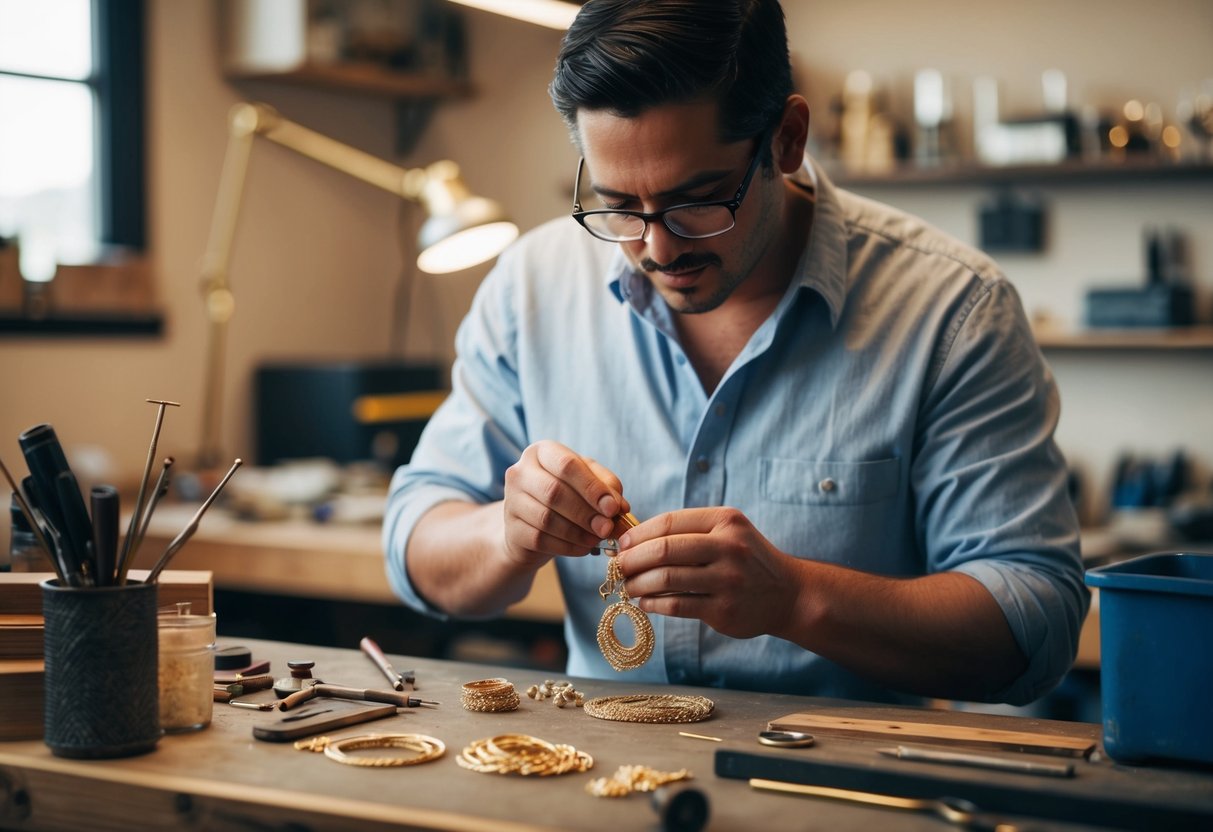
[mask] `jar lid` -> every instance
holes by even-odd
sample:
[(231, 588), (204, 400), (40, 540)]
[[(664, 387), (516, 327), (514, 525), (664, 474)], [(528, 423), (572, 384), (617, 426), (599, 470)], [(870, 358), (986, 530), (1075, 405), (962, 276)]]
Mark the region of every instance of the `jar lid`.
[(161, 649), (194, 649), (209, 648), (216, 639), (215, 623), (216, 619), (215, 615), (172, 615), (158, 615), (159, 641)]
[(241, 646), (228, 646), (216, 650), (214, 654), (215, 670), (229, 670), (247, 667), (252, 664), (252, 652), (249, 648)]

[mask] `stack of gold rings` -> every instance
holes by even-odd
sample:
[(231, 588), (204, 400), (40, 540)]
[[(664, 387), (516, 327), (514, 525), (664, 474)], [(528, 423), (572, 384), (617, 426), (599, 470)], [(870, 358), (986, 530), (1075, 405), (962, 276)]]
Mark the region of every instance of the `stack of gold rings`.
[(465, 683), (462, 688), (461, 699), (462, 706), (469, 711), (486, 712), (503, 712), (516, 710), (520, 703), (520, 697), (512, 683), (505, 679), (497, 677)]
[(714, 711), (714, 701), (700, 696), (668, 695), (643, 695), (639, 694), (597, 698), (584, 702), (585, 713), (600, 719), (616, 721), (668, 724), (697, 722), (707, 719)]
[[(438, 759), (445, 753), (445, 743), (435, 738), (418, 734), (372, 734), (349, 737), (336, 740), (322, 736), (299, 741), (294, 744), (295, 749), (323, 753), (330, 759), (343, 764), (367, 767), (395, 767), (415, 765)], [(415, 757), (350, 756), (345, 752), (370, 748), (402, 748), (416, 753)]]
[(461, 767), (477, 772), (488, 773), (548, 776), (587, 771), (593, 766), (593, 757), (567, 744), (553, 744), (533, 736), (520, 734), (504, 734), (493, 737), (474, 741), (464, 748), (457, 761)]

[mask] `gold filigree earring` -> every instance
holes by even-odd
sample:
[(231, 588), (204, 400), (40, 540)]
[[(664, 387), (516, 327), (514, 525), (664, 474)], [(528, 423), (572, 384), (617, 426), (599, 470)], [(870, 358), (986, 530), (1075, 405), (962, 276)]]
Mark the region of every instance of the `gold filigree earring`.
[[(604, 613), (597, 628), (597, 640), (602, 654), (616, 671), (623, 671), (641, 667), (651, 656), (655, 642), (654, 632), (648, 616), (632, 603), (624, 587), (624, 579), (617, 560), (618, 544), (612, 537), (601, 544), (598, 551), (608, 556), (606, 580), (599, 587), (599, 595), (605, 602), (612, 594), (618, 594), (619, 600), (608, 607)], [(614, 629), (615, 620), (622, 614), (631, 619), (636, 635), (636, 643), (630, 647), (625, 647), (619, 640)], [(639, 524), (631, 514), (622, 514), (616, 520), (631, 528)]]

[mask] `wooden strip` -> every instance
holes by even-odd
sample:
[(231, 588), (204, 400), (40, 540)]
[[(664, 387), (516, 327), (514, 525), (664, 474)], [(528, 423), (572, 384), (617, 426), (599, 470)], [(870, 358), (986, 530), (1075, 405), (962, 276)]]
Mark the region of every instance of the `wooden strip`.
[[(213, 598), (213, 580), (210, 570), (166, 570), (159, 576), (158, 605), (171, 606), (180, 601), (191, 601), (193, 614), (209, 614), (214, 611)], [(41, 581), (55, 577), (54, 573), (0, 573), (0, 615), (42, 615), (42, 598)], [(147, 576), (149, 569), (132, 569), (128, 576), (133, 580), (142, 580)]]
[[(450, 809), (436, 809), (343, 797), (323, 789), (309, 790), (285, 775), (280, 788), (215, 779), (204, 771), (194, 775), (171, 774), (175, 766), (140, 768), (61, 759), (44, 752), (34, 756), (0, 744), (0, 768), (17, 772), (32, 804), (38, 807), (39, 829), (130, 829), (135, 815), (141, 828), (186, 828), (210, 820), (208, 828), (297, 829), (382, 832), (387, 829), (430, 830), (437, 832), (558, 832), (555, 826), (477, 816), (473, 807), (455, 806)], [(286, 750), (307, 764), (323, 761), (304, 759), (297, 751)]]
[(823, 735), (864, 739), (875, 739), (940, 744), (1085, 758), (1095, 749), (1096, 743), (1089, 739), (1059, 735), (930, 723), (867, 719), (807, 713), (791, 714), (768, 723), (768, 730), (799, 731)]
[(44, 618), (40, 615), (14, 614), (10, 615), (0, 614), (0, 659), (34, 659), (41, 658), (43, 654)]

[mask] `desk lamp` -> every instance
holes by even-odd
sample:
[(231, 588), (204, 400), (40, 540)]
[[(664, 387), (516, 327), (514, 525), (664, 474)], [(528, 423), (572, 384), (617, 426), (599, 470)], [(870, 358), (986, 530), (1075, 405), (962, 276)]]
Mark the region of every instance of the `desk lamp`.
[(269, 105), (242, 103), (232, 109), (229, 118), (229, 138), (202, 269), (202, 283), (209, 323), (202, 434), (197, 463), (201, 470), (220, 464), (219, 430), (223, 391), (224, 351), (228, 323), (235, 309), (228, 278), (231, 251), (251, 148), (257, 135), (409, 201), (420, 203), (428, 216), (419, 233), (418, 269), (431, 273), (447, 273), (465, 269), (496, 257), (519, 233), (496, 202), (472, 195), (460, 177), (456, 163), (444, 160), (422, 168), (404, 169), (283, 118)]

